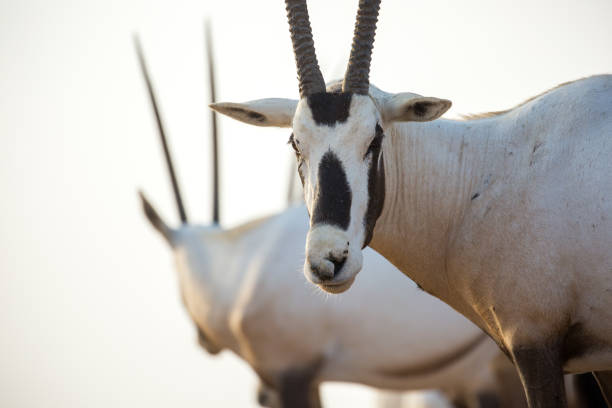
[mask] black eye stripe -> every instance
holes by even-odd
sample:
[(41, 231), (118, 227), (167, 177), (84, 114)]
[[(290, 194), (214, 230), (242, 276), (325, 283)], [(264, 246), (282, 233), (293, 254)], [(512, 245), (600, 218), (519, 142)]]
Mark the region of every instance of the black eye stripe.
[(384, 137), (384, 133), (383, 130), (377, 122), (377, 124), (375, 130), (375, 136), (371, 142), (364, 156), (364, 160), (369, 154), (376, 152), (380, 149), (382, 145), (382, 141)]
[(349, 111), (352, 97), (352, 93), (330, 93), (324, 92), (322, 93), (316, 93), (308, 96), (307, 101), (312, 114), (313, 119), (317, 125), (333, 127), (338, 123), (345, 123), (349, 115)]
[[(364, 223), (366, 235), (363, 245), (363, 247), (367, 246), (371, 241), (375, 224), (381, 213), (383, 208), (385, 197), (385, 177), (384, 162), (382, 152), (380, 148), (383, 140), (383, 130), (377, 123), (376, 128), (376, 135), (371, 145), (375, 145), (371, 151), (372, 155), (372, 159), (369, 165), (368, 176), (368, 202)], [(366, 158), (370, 150), (369, 148), (366, 154)], [(378, 139), (378, 142), (374, 142)]]

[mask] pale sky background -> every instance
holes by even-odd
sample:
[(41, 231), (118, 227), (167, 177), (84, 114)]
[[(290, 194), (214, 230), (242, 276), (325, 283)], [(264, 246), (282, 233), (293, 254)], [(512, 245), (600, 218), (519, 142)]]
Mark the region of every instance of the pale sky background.
[[(196, 347), (194, 330), (181, 304), (169, 249), (143, 218), (135, 191), (142, 186), (167, 220), (178, 222), (151, 112), (132, 47), (131, 33), (139, 31), (157, 89), (190, 219), (205, 223), (210, 220), (210, 151), (203, 43), (203, 20), (207, 15), (212, 21), (217, 61), (218, 98), (229, 102), (266, 97), (297, 97), (297, 83), (283, 1), (131, 0), (0, 0), (0, 407), (180, 407), (255, 406), (253, 395), (255, 380), (247, 366), (228, 353), (212, 358)], [(451, 99), (455, 105), (447, 115), (503, 109), (562, 82), (612, 70), (612, 0), (521, 0), (511, 1), (471, 0), (383, 0), (371, 69), (371, 81), (387, 91), (408, 91)], [(288, 131), (251, 127), (222, 118), (222, 221), (228, 226), (283, 209), (289, 160)], [(349, 52), (357, 0), (312, 0), (309, 7), (319, 61), (327, 81), (341, 75)], [(334, 406), (371, 406), (371, 394), (358, 387), (327, 388), (324, 397)]]

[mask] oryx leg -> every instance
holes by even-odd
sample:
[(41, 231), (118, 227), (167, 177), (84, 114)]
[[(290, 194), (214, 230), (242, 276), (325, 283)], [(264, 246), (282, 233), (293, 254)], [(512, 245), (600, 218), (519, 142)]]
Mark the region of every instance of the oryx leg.
[(599, 386), (593, 373), (588, 372), (583, 374), (573, 375), (571, 379), (575, 398), (575, 408), (605, 408), (608, 406), (605, 401)]
[(598, 371), (593, 373), (598, 383), (602, 393), (608, 405), (608, 407), (612, 407), (612, 371)]
[(530, 408), (566, 408), (567, 406), (563, 376), (560, 348), (554, 345), (544, 346), (543, 344), (537, 345), (527, 345), (519, 344), (511, 348), (511, 353), (520, 377), (527, 399)]
[(313, 381), (315, 372), (311, 367), (307, 369), (299, 369), (287, 370), (280, 375), (278, 389), (280, 401), (280, 406), (283, 408), (320, 408), (321, 406), (319, 391), (319, 385)]

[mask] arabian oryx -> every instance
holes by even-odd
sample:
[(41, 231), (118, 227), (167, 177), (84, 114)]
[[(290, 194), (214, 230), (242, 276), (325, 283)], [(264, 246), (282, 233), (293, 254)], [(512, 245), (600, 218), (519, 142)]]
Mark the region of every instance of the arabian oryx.
[(482, 115), (466, 120), (437, 120), (451, 105), (451, 101), (409, 93), (388, 94), (369, 84), (369, 69), (380, 0), (360, 0), (351, 54), (344, 80), (326, 86), (317, 62), (305, 0), (285, 0), (299, 79), (300, 100), (267, 99), (238, 104), (226, 103), (212, 104), (212, 108), (236, 119), (258, 126), (293, 127), (290, 142), (296, 153), (310, 220), (304, 268), (307, 279), (329, 293), (347, 291), (362, 266), (362, 250), (369, 244), (425, 290), (449, 304), (487, 332), (516, 365), (531, 407), (565, 407), (566, 399), (561, 374), (593, 371), (610, 403), (612, 394), (612, 316), (612, 75), (595, 76), (565, 84), (529, 100), (511, 110)]
[[(295, 206), (273, 216), (256, 220), (232, 229), (221, 228), (218, 223), (218, 212), (214, 209), (212, 226), (191, 225), (183, 208), (157, 105), (141, 51), (137, 47), (143, 72), (154, 109), (182, 223), (179, 228), (170, 228), (141, 194), (143, 208), (147, 218), (166, 240), (174, 254), (183, 301), (198, 330), (200, 344), (213, 354), (227, 348), (248, 362), (266, 386), (276, 390), (282, 407), (319, 407), (318, 385), (324, 381), (356, 382), (376, 387), (395, 390), (439, 389), (460, 406), (479, 407), (484, 402), (499, 398), (501, 407), (520, 407), (525, 405), (518, 378), (510, 365), (494, 343), (478, 328), (440, 301), (418, 289), (414, 283), (400, 275), (389, 262), (369, 248), (364, 255), (364, 268), (373, 270), (342, 298), (327, 298), (313, 289), (299, 272), (308, 225), (308, 215), (304, 205)], [(219, 208), (216, 193), (213, 208)]]

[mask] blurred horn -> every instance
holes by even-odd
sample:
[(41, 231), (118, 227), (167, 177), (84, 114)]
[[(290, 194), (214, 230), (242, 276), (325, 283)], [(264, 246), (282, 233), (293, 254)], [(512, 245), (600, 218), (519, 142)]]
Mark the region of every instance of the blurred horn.
[(141, 45), (138, 36), (134, 34), (134, 43), (143, 76), (145, 80), (149, 95), (152, 107), (153, 108), (160, 137), (170, 178), (180, 219), (183, 224), (186, 224), (188, 221), (179, 188), (173, 164), (168, 147), (166, 136), (163, 124), (156, 99), (154, 90), (150, 78)]
[[(213, 224), (218, 225), (220, 222), (219, 207), (219, 152), (218, 141), (217, 118), (217, 113), (211, 109), (211, 131), (213, 155), (213, 195), (212, 218)], [(205, 22), (206, 45), (206, 49), (208, 65), (208, 76), (210, 93), (209, 96), (209, 104), (216, 103), (215, 86), (214, 61), (211, 30), (209, 21)]]

